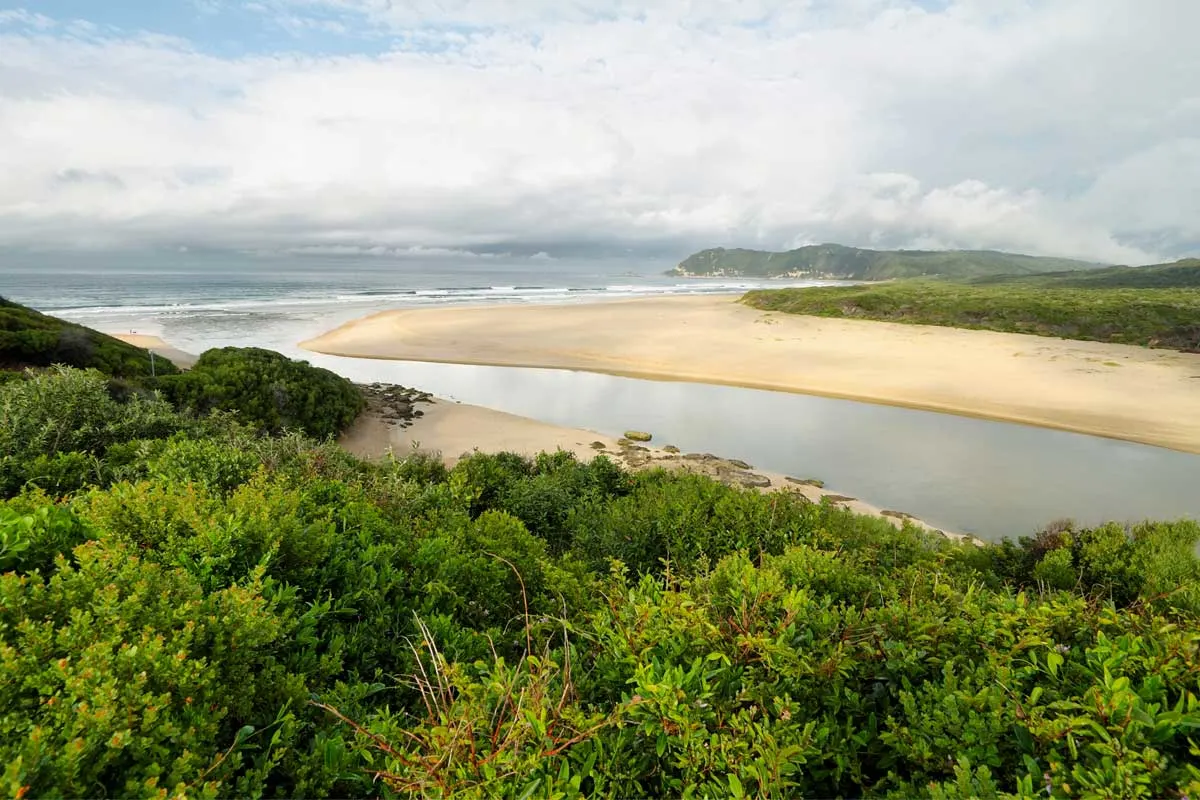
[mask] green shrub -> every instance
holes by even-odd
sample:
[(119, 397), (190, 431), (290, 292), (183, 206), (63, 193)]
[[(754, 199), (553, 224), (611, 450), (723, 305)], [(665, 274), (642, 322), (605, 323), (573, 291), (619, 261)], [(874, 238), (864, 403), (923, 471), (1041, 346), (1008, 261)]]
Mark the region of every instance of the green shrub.
[(115, 401), (109, 392), (107, 379), (98, 372), (63, 368), (30, 375), (25, 380), (0, 386), (0, 490), (8, 497), (27, 481), (33, 481), (49, 490), (68, 492), (90, 484), (103, 484), (105, 472), (99, 460), (110, 447), (136, 439), (163, 437), (178, 429), (182, 423), (169, 404), (156, 396), (137, 393), (124, 402)]
[(163, 389), (178, 406), (202, 415), (217, 410), (236, 411), (242, 421), (269, 432), (294, 429), (319, 438), (334, 436), (351, 424), (365, 406), (365, 400), (353, 384), (332, 372), (263, 349), (227, 347), (206, 351), (188, 372), (172, 376), (162, 382)]
[[(207, 594), (184, 572), (146, 563), (124, 548), (92, 543), (76, 549), (77, 565), (63, 563), (50, 581), (10, 573), (0, 576), (0, 668), (9, 679), (0, 682), (0, 761), (4, 762), (3, 791), (12, 796), (154, 796), (160, 791), (210, 796), (261, 792), (263, 774), (274, 760), (272, 731), (278, 712), (302, 697), (302, 683), (280, 669), (271, 652), (288, 635), (289, 625), (261, 595), (261, 582)], [(256, 752), (245, 750), (253, 738)]]
[(196, 482), (218, 492), (227, 492), (247, 482), (259, 468), (261, 463), (255, 453), (239, 448), (232, 448), (217, 440), (209, 439), (178, 439), (169, 442), (147, 465), (147, 471), (157, 479), (187, 483)]
[(92, 536), (89, 529), (70, 511), (60, 506), (41, 504), (31, 509), (22, 509), (23, 503), (0, 504), (0, 570), (28, 574), (36, 571), (46, 575), (54, 570), (56, 557), (70, 555), (74, 547)]

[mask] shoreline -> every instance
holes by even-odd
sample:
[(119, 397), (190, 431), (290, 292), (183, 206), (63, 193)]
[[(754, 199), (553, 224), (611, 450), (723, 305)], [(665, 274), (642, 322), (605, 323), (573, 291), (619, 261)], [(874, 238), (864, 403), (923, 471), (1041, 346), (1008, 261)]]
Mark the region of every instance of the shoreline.
[(198, 356), (176, 348), (158, 336), (145, 334), (123, 333), (107, 333), (106, 335), (131, 345), (145, 349), (172, 362), (175, 366), (182, 370), (188, 369), (196, 363)]
[(299, 345), (306, 350), (339, 356), (425, 362), (588, 371), (642, 379), (704, 383), (822, 396), (1074, 432), (1200, 454), (1200, 355), (1122, 345), (933, 326), (800, 316), (758, 311), (735, 302), (741, 295), (711, 295), (702, 297), (630, 299), (602, 303), (526, 306), (474, 306), (386, 311), (355, 320)]
[(754, 467), (739, 460), (703, 453), (679, 453), (664, 446), (633, 442), (581, 428), (569, 428), (476, 405), (434, 397), (421, 402), (421, 415), (404, 423), (384, 417), (375, 408), (364, 413), (339, 439), (339, 444), (350, 453), (364, 459), (377, 459), (393, 453), (398, 458), (412, 452), (439, 455), (448, 468), (473, 451), (488, 453), (508, 451), (531, 457), (540, 452), (570, 451), (583, 462), (602, 454), (629, 470), (661, 468), (699, 473), (732, 485), (764, 491), (793, 491), (818, 504), (826, 496), (836, 505), (850, 511), (887, 520), (898, 527), (906, 520), (919, 528), (955, 541), (982, 542), (973, 536), (939, 528), (906, 512), (880, 508), (857, 498), (846, 496), (812, 481)]

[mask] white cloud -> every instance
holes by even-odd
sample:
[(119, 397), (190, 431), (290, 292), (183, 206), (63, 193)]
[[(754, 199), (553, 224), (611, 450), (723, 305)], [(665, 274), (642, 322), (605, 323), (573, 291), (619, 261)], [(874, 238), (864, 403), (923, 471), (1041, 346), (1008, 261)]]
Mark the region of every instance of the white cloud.
[(333, 56), (266, 54), (235, 59), (206, 56), (199, 41), (54, 28), (27, 12), (0, 12), (0, 244), (198, 244), (260, 249), (345, 248), (345, 252), (488, 249), (554, 253), (563, 247), (667, 248), (676, 253), (714, 244), (777, 247), (815, 239), (863, 244), (991, 247), (1129, 262), (1176, 254), (1200, 240), (1196, 187), (1200, 164), (1200, 54), (1189, 39), (1200, 22), (1200, 5), (1186, 0), (1063, 0), (1034, 4), (960, 0), (935, 13), (903, 0), (841, 2), (660, 0), (648, 3), (526, 2), (516, 17), (500, 0), (262, 0), (260, 7), (290, 25), (336, 33), (366, 22), (403, 45), (382, 55)]

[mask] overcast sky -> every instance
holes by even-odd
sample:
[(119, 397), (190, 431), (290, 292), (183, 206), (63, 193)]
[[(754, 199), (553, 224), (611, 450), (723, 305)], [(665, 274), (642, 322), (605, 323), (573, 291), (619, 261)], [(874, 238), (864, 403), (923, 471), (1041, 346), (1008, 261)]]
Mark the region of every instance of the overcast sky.
[(24, 8), (0, 2), (0, 247), (207, 247), (276, 251), (356, 252), (673, 253), (720, 245), (781, 249), (825, 240), (864, 246), (993, 248), (1141, 264), (1200, 252), (1200, 1), (1171, 0), (393, 0), (27, 0)]

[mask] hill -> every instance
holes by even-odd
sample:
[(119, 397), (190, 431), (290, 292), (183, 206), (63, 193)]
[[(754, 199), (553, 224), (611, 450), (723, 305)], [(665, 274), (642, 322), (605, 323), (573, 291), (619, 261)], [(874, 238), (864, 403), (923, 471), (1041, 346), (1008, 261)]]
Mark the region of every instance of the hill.
[(1015, 284), (1056, 288), (1200, 288), (1200, 259), (1192, 258), (1170, 263), (1135, 267), (1123, 266), (1048, 273), (1024, 276), (1001, 275), (970, 279), (970, 283), (982, 285), (995, 284)]
[[(93, 368), (113, 377), (137, 380), (150, 377), (152, 373), (150, 354), (148, 350), (131, 345), (89, 328), (46, 315), (27, 307), (0, 297), (0, 372), (60, 364), (84, 369)], [(176, 366), (165, 358), (157, 357), (154, 364), (154, 372), (159, 375), (178, 373)]]
[(813, 277), (854, 280), (881, 280), (918, 277), (940, 277), (960, 279), (1005, 274), (1027, 274), (1097, 268), (1099, 264), (1069, 259), (1040, 257), (991, 251), (950, 250), (946, 251), (901, 250), (887, 251), (865, 249), (833, 244), (824, 244), (803, 247), (784, 252), (715, 248), (701, 251), (686, 258), (667, 274), (685, 277), (719, 276), (730, 277)]
[(1116, 267), (1085, 272), (981, 278), (969, 281), (917, 280), (883, 284), (752, 291), (742, 301), (758, 309), (808, 315), (853, 318), (1013, 332), (1064, 338), (1132, 344), (1200, 353), (1200, 262), (1193, 259), (1172, 264), (1141, 267)]

